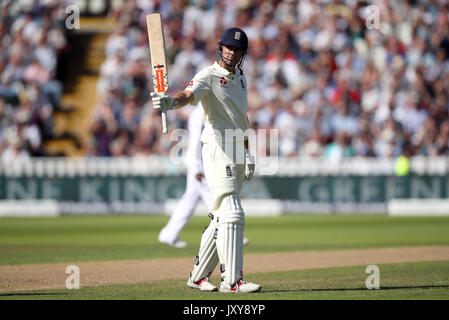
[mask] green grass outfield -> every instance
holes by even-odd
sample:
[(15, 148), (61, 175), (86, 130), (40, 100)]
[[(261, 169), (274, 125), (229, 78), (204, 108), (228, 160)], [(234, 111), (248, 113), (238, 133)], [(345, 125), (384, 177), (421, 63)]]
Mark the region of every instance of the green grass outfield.
[[(158, 258), (167, 257), (192, 257), (197, 254), (201, 233), (210, 220), (206, 217), (194, 217), (179, 236), (189, 243), (188, 248), (175, 250), (157, 243), (157, 235), (169, 218), (161, 216), (125, 216), (87, 216), (48, 218), (0, 218), (0, 265), (80, 261), (95, 261)], [(245, 250), (245, 254), (301, 251), (306, 250), (320, 250), (389, 247), (425, 245), (449, 245), (449, 217), (421, 218), (396, 218), (384, 216), (286, 216), (272, 218), (247, 218), (245, 235), (250, 238), (251, 243)]]
[[(332, 300), (336, 299), (343, 300), (448, 300), (449, 296), (448, 261), (432, 262), (403, 263), (378, 265), (380, 272), (380, 289), (366, 289), (365, 284), (366, 279), (365, 266), (328, 268), (318, 269), (251, 274), (246, 277), (248, 280), (263, 284), (263, 290), (258, 293), (227, 294), (218, 292), (201, 292), (185, 286), (186, 280), (169, 280), (140, 284), (113, 285), (94, 287), (82, 287), (78, 290), (72, 289), (35, 290), (17, 293), (0, 293), (0, 300), (23, 300), (27, 299), (40, 300), (100, 300), (128, 299), (137, 300), (143, 299), (147, 300)], [(214, 283), (220, 282), (217, 275), (210, 280)]]
[[(445, 299), (449, 299), (449, 261), (438, 261), (379, 265), (381, 272), (381, 290), (365, 290), (365, 266), (250, 274), (246, 276), (247, 280), (263, 283), (263, 292), (251, 295), (231, 296), (218, 293), (203, 293), (185, 287), (185, 279), (153, 282), (149, 284), (117, 285), (101, 287), (83, 287), (79, 290), (47, 290), (31, 291), (24, 294), (0, 293), (0, 299), (209, 299)], [(181, 234), (181, 238), (190, 243), (186, 249), (174, 249), (157, 243), (157, 234), (169, 219), (163, 216), (121, 216), (87, 216), (48, 218), (0, 218), (0, 265), (140, 259), (171, 257), (192, 257), (197, 254), (201, 233), (210, 220), (205, 217), (194, 217)], [(449, 217), (398, 217), (355, 215), (323, 216), (301, 216), (286, 215), (276, 218), (247, 217), (246, 236), (252, 240), (245, 250), (245, 254), (290, 252), (297, 251), (392, 247), (429, 245), (449, 245)]]

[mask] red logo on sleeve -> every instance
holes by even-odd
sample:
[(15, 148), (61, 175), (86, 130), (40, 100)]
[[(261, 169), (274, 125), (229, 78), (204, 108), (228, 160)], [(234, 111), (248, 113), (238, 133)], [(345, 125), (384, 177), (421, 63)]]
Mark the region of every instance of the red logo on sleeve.
[(192, 79), (189, 84), (189, 87), (193, 86), (194, 83)]

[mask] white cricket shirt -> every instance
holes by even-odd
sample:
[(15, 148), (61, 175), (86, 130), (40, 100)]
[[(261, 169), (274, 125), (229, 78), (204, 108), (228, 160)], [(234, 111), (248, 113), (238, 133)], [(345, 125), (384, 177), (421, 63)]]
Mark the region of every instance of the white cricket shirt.
[(186, 89), (192, 92), (194, 96), (192, 104), (196, 104), (201, 101), (204, 111), (204, 118), (205, 126), (200, 140), (204, 143), (208, 143), (213, 141), (217, 141), (218, 135), (214, 130), (216, 130), (221, 134), (221, 138), (225, 137), (225, 129), (240, 129), (245, 132), (249, 127), (247, 115), (248, 110), (247, 93), (247, 85), (246, 78), (241, 71), (237, 69), (234, 74), (225, 69), (216, 62), (214, 64), (205, 68), (196, 74)]
[(200, 103), (199, 105), (193, 108), (190, 114), (187, 125), (189, 134), (189, 138), (188, 147), (186, 154), (184, 158), (184, 163), (186, 166), (188, 171), (194, 174), (203, 173), (202, 161), (201, 144), (200, 139), (203, 127), (203, 110)]

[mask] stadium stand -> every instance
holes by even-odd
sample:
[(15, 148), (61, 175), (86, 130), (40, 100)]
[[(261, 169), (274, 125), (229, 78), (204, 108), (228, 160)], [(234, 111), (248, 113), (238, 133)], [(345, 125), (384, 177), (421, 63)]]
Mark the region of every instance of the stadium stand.
[[(285, 0), (281, 1), (225, 1), (221, 0), (125, 1), (108, 1), (104, 17), (83, 20), (79, 31), (72, 33), (64, 29), (64, 5), (55, 1), (36, 1), (26, 10), (19, 5), (30, 1), (13, 1), (2, 7), (0, 28), (1, 42), (0, 67), (1, 71), (0, 98), (0, 148), (2, 157), (50, 155), (61, 148), (43, 148), (54, 138), (44, 130), (61, 134), (62, 129), (72, 128), (66, 137), (79, 138), (78, 147), (66, 148), (67, 155), (112, 156), (168, 155), (171, 144), (169, 136), (161, 134), (159, 113), (153, 111), (147, 95), (151, 80), (145, 14), (160, 12), (163, 17), (168, 50), (171, 93), (185, 87), (194, 73), (214, 60), (218, 37), (223, 30), (231, 26), (242, 27), (250, 38), (250, 49), (244, 67), (249, 83), (249, 118), (254, 129), (279, 129), (279, 155), (283, 157), (322, 157), (330, 161), (338, 161), (343, 158), (380, 158), (391, 159), (401, 156), (449, 156), (448, 86), (449, 81), (449, 4), (445, 1), (414, 0), (406, 1), (375, 1), (380, 10), (380, 28), (366, 28), (367, 8), (372, 1)], [(184, 128), (189, 112), (168, 113), (170, 130)], [(57, 58), (62, 56), (70, 62), (65, 72), (71, 74), (68, 81), (57, 81)], [(55, 112), (60, 108), (66, 111), (58, 102), (75, 107), (75, 112)]]
[(63, 65), (58, 63), (68, 48), (68, 44), (64, 27), (65, 14), (63, 4), (55, 1), (3, 1), (1, 7), (0, 30), (0, 151), (2, 160), (8, 162), (20, 157), (60, 156), (65, 154), (61, 151), (46, 149), (46, 144), (68, 139), (80, 147), (78, 137), (55, 124), (56, 118), (61, 115), (70, 115), (73, 111), (73, 107), (62, 105), (63, 85), (60, 79)]
[[(150, 1), (132, 1), (111, 10), (110, 14), (118, 18), (119, 26), (108, 40), (99, 89), (104, 97), (94, 113), (95, 122), (101, 124), (93, 128), (91, 150), (95, 154), (108, 155), (167, 154), (170, 144), (160, 133), (158, 113), (152, 112), (146, 89), (150, 81), (144, 15), (153, 12), (161, 12), (164, 18), (170, 61), (170, 83), (172, 92), (183, 88), (189, 81), (192, 75), (215, 58), (216, 42), (221, 31), (231, 26), (242, 27), (250, 38), (250, 50), (244, 66), (249, 85), (250, 120), (253, 128), (280, 129), (279, 154), (286, 157), (308, 156), (325, 158), (333, 161), (348, 157), (369, 157), (394, 158), (403, 155), (441, 156), (449, 154), (448, 94), (446, 89), (449, 82), (449, 46), (448, 3), (444, 1), (376, 1), (381, 13), (379, 29), (366, 29), (368, 1), (288, 1), (174, 1), (170, 2)], [(170, 129), (184, 127), (188, 113), (170, 113)]]

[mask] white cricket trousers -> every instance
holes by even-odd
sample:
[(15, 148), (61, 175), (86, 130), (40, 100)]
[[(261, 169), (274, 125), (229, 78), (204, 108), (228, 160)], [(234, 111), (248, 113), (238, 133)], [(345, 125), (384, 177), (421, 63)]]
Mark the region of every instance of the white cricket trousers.
[(220, 263), (220, 270), (222, 277), (222, 281), (230, 286), (234, 284), (242, 277), (243, 261), (244, 212), (241, 203), (239, 195), (243, 182), (245, 164), (236, 162), (233, 156), (228, 156), (217, 144), (203, 144), (203, 166), (206, 177), (214, 199), (214, 203), (211, 211), (214, 216), (208, 227), (204, 231), (202, 237), (198, 256), (194, 258), (194, 268), (190, 275), (191, 279), (195, 282), (205, 277), (210, 276), (219, 261)]

